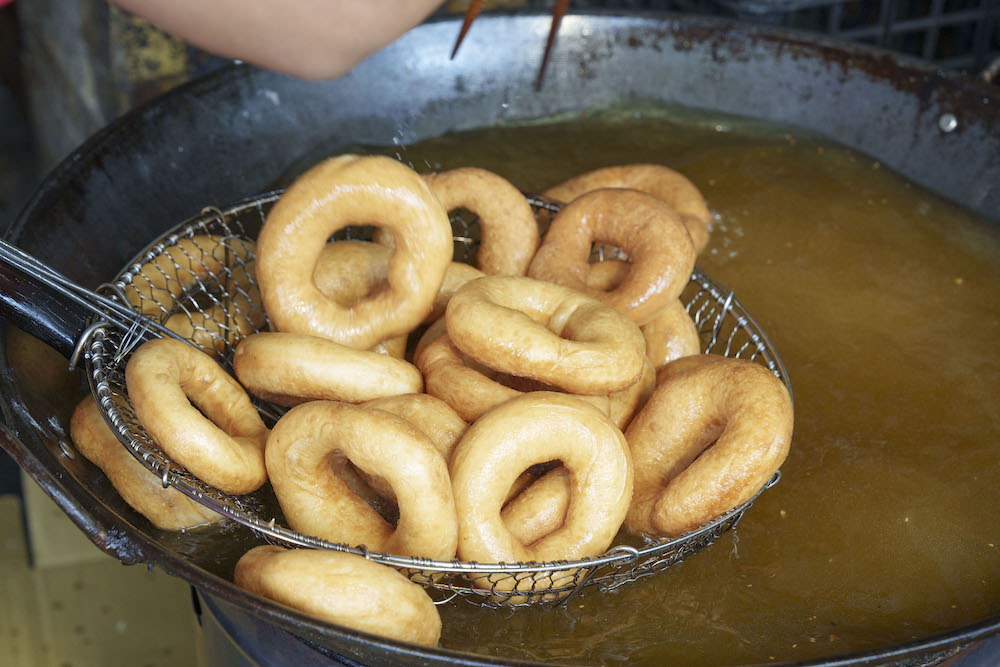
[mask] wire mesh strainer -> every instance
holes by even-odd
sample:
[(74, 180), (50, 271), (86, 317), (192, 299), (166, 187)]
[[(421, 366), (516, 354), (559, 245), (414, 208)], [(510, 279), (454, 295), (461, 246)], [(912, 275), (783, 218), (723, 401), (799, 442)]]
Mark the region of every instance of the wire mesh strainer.
[[(561, 603), (584, 586), (593, 585), (607, 591), (664, 569), (711, 543), (738, 522), (753, 499), (678, 539), (641, 541), (616, 546), (602, 556), (571, 561), (536, 563), (477, 563), (432, 560), (369, 552), (366, 548), (332, 543), (292, 531), (283, 525), (278, 506), (268, 486), (248, 496), (228, 496), (198, 479), (168, 458), (146, 434), (129, 404), (123, 373), (131, 351), (142, 339), (134, 332), (97, 323), (84, 342), (90, 386), (106, 418), (124, 445), (151, 471), (173, 487), (223, 515), (246, 526), (271, 543), (289, 547), (311, 547), (349, 552), (395, 567), (427, 587), (438, 603), (461, 597), (484, 606), (518, 606), (542, 603)], [(206, 208), (201, 215), (186, 221), (138, 254), (109, 287), (119, 298), (156, 321), (184, 331), (188, 338), (231, 371), (234, 347), (242, 337), (267, 328), (253, 275), (253, 241), (281, 190), (246, 199), (226, 209)], [(790, 388), (785, 369), (763, 331), (732, 293), (696, 268), (682, 298), (703, 339), (703, 351), (750, 360), (765, 366)], [(458, 214), (452, 218), (456, 261), (472, 261), (479, 245), (478, 223)], [(529, 198), (540, 218), (558, 209), (558, 203), (538, 196)], [(370, 238), (370, 228), (347, 228), (337, 238)], [(279, 418), (281, 408), (258, 402), (264, 417)], [(780, 471), (764, 486), (765, 490), (780, 479)]]

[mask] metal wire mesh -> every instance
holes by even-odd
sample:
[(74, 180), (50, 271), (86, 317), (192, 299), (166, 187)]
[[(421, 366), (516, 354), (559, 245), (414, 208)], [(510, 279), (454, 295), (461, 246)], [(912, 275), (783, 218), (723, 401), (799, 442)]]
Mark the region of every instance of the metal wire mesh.
[[(545, 563), (500, 563), (488, 564), (441, 561), (373, 553), (365, 548), (332, 543), (285, 528), (276, 499), (268, 487), (246, 496), (229, 496), (210, 486), (170, 460), (146, 434), (129, 403), (124, 376), (125, 365), (140, 336), (110, 327), (96, 329), (88, 345), (87, 363), (92, 389), (110, 425), (131, 453), (163, 481), (223, 515), (251, 528), (268, 542), (287, 547), (308, 547), (351, 552), (394, 567), (426, 586), (440, 604), (460, 596), (484, 606), (519, 606), (543, 603), (558, 604), (589, 584), (607, 591), (669, 567), (712, 542), (738, 522), (753, 499), (681, 538), (620, 544), (600, 557)], [(280, 191), (253, 197), (224, 210), (209, 207), (136, 255), (109, 289), (138, 310), (170, 326), (180, 326), (190, 339), (231, 371), (232, 354), (240, 339), (267, 326), (253, 274), (253, 241)], [(733, 294), (704, 273), (696, 269), (682, 299), (702, 336), (704, 351), (750, 360), (764, 365), (788, 386), (787, 374), (767, 337)], [(478, 222), (461, 212), (452, 217), (456, 260), (472, 262), (479, 244)], [(557, 209), (557, 203), (539, 197), (531, 200), (540, 217)], [(370, 239), (371, 228), (348, 228), (338, 238)], [(260, 403), (264, 416), (276, 420), (282, 409)], [(764, 488), (773, 485), (781, 476), (777, 472)]]

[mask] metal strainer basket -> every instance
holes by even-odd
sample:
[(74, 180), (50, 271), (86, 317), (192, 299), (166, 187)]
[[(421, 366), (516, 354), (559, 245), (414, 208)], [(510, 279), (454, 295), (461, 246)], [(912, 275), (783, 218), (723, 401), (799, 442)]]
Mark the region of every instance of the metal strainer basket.
[[(215, 511), (253, 530), (268, 542), (287, 547), (309, 547), (350, 552), (396, 568), (425, 586), (438, 603), (461, 597), (483, 606), (519, 606), (543, 603), (559, 604), (587, 585), (607, 591), (662, 570), (706, 546), (737, 524), (753, 499), (678, 539), (641, 541), (615, 546), (602, 556), (573, 561), (486, 564), (455, 561), (436, 561), (371, 552), (363, 547), (335, 544), (289, 530), (284, 523), (269, 486), (246, 496), (231, 496), (212, 488), (169, 459), (147, 435), (132, 410), (125, 387), (124, 370), (132, 349), (142, 340), (143, 334), (95, 323), (85, 344), (86, 362), (92, 390), (115, 433), (132, 454), (163, 481)], [(280, 190), (247, 199), (226, 209), (207, 208), (198, 216), (186, 221), (138, 254), (108, 287), (120, 298), (159, 323), (184, 324), (189, 337), (231, 371), (234, 347), (242, 337), (267, 328), (264, 313), (252, 294), (256, 287), (252, 274), (253, 242)], [(786, 371), (765, 334), (732, 293), (696, 268), (682, 298), (702, 337), (703, 351), (750, 360), (765, 366), (790, 388)], [(478, 247), (478, 223), (457, 214), (452, 218), (456, 260), (471, 262)], [(539, 197), (530, 198), (537, 212), (557, 210), (558, 203)], [(371, 228), (348, 228), (338, 238), (367, 238)], [(279, 418), (282, 408), (258, 402), (264, 417)], [(156, 271), (159, 288), (150, 287), (146, 278)], [(780, 479), (780, 471), (764, 486), (765, 490)]]

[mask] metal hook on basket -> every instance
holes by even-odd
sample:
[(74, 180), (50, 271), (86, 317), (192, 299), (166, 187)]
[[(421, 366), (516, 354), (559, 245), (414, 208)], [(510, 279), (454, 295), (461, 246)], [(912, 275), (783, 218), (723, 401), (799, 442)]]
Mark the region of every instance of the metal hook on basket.
[(162, 487), (165, 489), (169, 487), (169, 479), (171, 472), (169, 465), (164, 467), (164, 470), (162, 474), (161, 481)]
[(84, 350), (94, 333), (105, 328), (109, 324), (104, 321), (99, 321), (86, 328), (79, 338), (69, 359), (68, 364), (68, 371), (73, 372), (77, 367), (82, 356), (84, 356)]
[(619, 565), (630, 565), (638, 561), (640, 554), (638, 549), (634, 547), (626, 545), (619, 545), (607, 552), (609, 555), (614, 554), (626, 555), (626, 559), (617, 564)]

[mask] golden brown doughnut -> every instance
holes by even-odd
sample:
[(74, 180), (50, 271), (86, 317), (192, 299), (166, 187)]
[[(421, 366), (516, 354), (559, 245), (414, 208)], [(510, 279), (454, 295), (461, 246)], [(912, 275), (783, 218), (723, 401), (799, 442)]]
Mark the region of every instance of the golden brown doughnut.
[(177, 531), (217, 522), (222, 519), (221, 515), (198, 503), (172, 487), (163, 488), (160, 477), (152, 473), (129, 452), (105, 422), (93, 397), (87, 396), (77, 406), (70, 421), (70, 436), (77, 450), (87, 459), (102, 470), (125, 501), (157, 527), (164, 530)]
[[(695, 254), (689, 236), (676, 213), (660, 199), (638, 191), (608, 188), (585, 193), (563, 208), (555, 217), (528, 270), (529, 277), (557, 283), (585, 293), (615, 308), (641, 325), (649, 321), (672, 300), (676, 299), (688, 283), (694, 264)], [(589, 261), (593, 242), (605, 242), (621, 248), (630, 258), (629, 270), (619, 286), (609, 291), (588, 288), (587, 279), (592, 267)]]
[(501, 512), (501, 517), (506, 527), (517, 542), (529, 546), (558, 529), (564, 524), (571, 494), (569, 470), (563, 466), (559, 466), (539, 478), (505, 504)]
[(681, 174), (664, 166), (652, 164), (632, 164), (602, 168), (584, 173), (546, 191), (546, 196), (568, 203), (587, 192), (601, 188), (629, 188), (645, 192), (664, 201), (680, 214), (694, 244), (697, 253), (701, 252), (708, 243), (711, 223), (711, 213), (701, 193), (691, 181)]
[[(513, 378), (481, 365), (462, 353), (454, 344), (442, 325), (430, 328), (421, 340), (422, 346), (413, 360), (424, 377), (427, 393), (440, 399), (450, 406), (464, 420), (471, 423), (496, 406), (524, 393), (524, 389), (511, 386)], [(606, 395), (579, 396), (608, 414), (610, 410), (609, 399)]]
[(424, 590), (394, 569), (352, 554), (328, 550), (301, 549), (287, 550), (266, 544), (250, 550), (237, 562), (233, 582), (242, 588), (326, 621), (367, 633), (400, 641), (430, 646), (438, 644), (441, 628), (441, 619), (433, 602)]
[[(458, 414), (443, 401), (427, 394), (414, 393), (375, 399), (364, 403), (360, 407), (385, 411), (404, 419), (428, 437), (447, 463), (455, 446), (469, 425), (460, 418)], [(371, 475), (355, 469), (355, 473), (375, 493), (390, 504), (396, 504), (396, 498), (389, 483), (383, 478)], [(364, 489), (351, 489), (370, 504), (377, 504)], [(341, 477), (351, 485), (348, 477), (338, 472)]]
[[(646, 355), (657, 369), (680, 357), (699, 354), (701, 350), (700, 338), (697, 328), (680, 300), (673, 300), (649, 322), (641, 327), (646, 343)], [(630, 263), (618, 260), (606, 260), (591, 264), (585, 279), (588, 287), (599, 290), (611, 290), (621, 284), (630, 269)]]
[(590, 264), (584, 279), (588, 288), (600, 291), (608, 291), (618, 288), (627, 276), (632, 264), (626, 261), (615, 259), (604, 259)]
[(128, 360), (125, 373), (128, 396), (137, 418), (151, 438), (174, 460), (203, 481), (228, 494), (250, 494), (267, 480), (263, 451), (268, 431), (243, 388), (208, 355), (183, 342), (172, 339), (155, 339), (142, 344)]
[(642, 411), (636, 416), (626, 433), (635, 465), (635, 495), (625, 523), (631, 531), (649, 536), (679, 537), (745, 502), (760, 490), (784, 461), (789, 448), (793, 424), (792, 404), (785, 386), (762, 365), (739, 359), (689, 357), (677, 361), (683, 369), (662, 381)]
[[(551, 392), (537, 392), (515, 398), (490, 411), (471, 426), (453, 453), (451, 472), (460, 527), (459, 556), (462, 560), (484, 562), (546, 561), (581, 558), (600, 554), (610, 545), (622, 522), (632, 494), (632, 466), (627, 445), (620, 431), (601, 411), (577, 397)], [(528, 546), (518, 542), (501, 520), (501, 507), (517, 477), (529, 466), (559, 459), (570, 472), (571, 491), (566, 520), (562, 527)], [(514, 582), (509, 580), (507, 591), (513, 588)]]
[[(501, 515), (506, 526), (520, 543), (529, 545), (560, 527), (564, 521), (569, 501), (570, 488), (567, 468), (559, 466), (536, 480), (519, 480), (524, 488), (512, 493), (504, 507)], [(636, 412), (643, 407), (655, 388), (655, 372), (651, 363), (647, 361), (641, 379), (631, 387), (608, 396), (609, 406), (607, 413), (620, 430), (625, 430)]]
[[(319, 336), (365, 350), (386, 339), (406, 334), (428, 316), (452, 255), (452, 231), (446, 212), (419, 176), (403, 164), (386, 157), (345, 155), (322, 162), (297, 179), (272, 208), (260, 233), (257, 248), (257, 271), (265, 308), (275, 330)], [(397, 244), (388, 265), (388, 287), (347, 309), (322, 293), (313, 278), (317, 263), (330, 235), (348, 225), (379, 225), (393, 230)]]
[[(272, 486), (290, 526), (296, 531), (334, 542), (365, 546), (374, 551), (444, 560), (454, 557), (457, 540), (457, 522), (451, 486), (445, 461), (428, 437), (403, 419), (384, 411), (335, 402), (314, 401), (291, 408), (276, 424), (267, 443), (266, 455), (267, 467)], [(331, 467), (331, 454), (341, 453), (363, 472), (386, 479), (398, 500), (399, 520), (395, 530), (364, 501), (351, 492)]]
[(471, 281), (485, 276), (486, 274), (472, 266), (461, 262), (452, 262), (446, 272), (445, 277), (434, 301), (433, 309), (424, 322), (432, 322), (443, 318), (448, 304), (452, 296), (465, 284)]
[(656, 371), (649, 359), (644, 359), (643, 372), (638, 381), (626, 389), (613, 393), (608, 396), (609, 401), (608, 414), (612, 420), (623, 432), (635, 414), (643, 407), (655, 388), (656, 380)]
[[(392, 250), (376, 244), (360, 241), (336, 241), (325, 245), (313, 273), (313, 279), (320, 292), (345, 308), (350, 308), (381, 290), (388, 289), (388, 265)], [(383, 341), (369, 348), (373, 351), (400, 359), (404, 359), (406, 347), (406, 335), (401, 335)]]
[(656, 382), (657, 386), (670, 377), (684, 373), (706, 364), (716, 363), (725, 359), (725, 357), (715, 354), (698, 354), (679, 358), (668, 363), (657, 370)]
[(250, 393), (280, 405), (291, 406), (310, 400), (337, 400), (352, 403), (359, 403), (384, 396), (420, 392), (423, 387), (423, 379), (416, 367), (400, 359), (374, 352), (353, 349), (324, 338), (294, 333), (264, 332), (245, 338), (236, 349), (232, 363), (237, 377)]
[[(348, 308), (382, 290), (388, 289), (388, 265), (392, 252), (390, 248), (380, 244), (358, 241), (340, 241), (327, 244), (321, 254), (314, 272), (314, 280), (322, 293), (334, 299), (342, 306)], [(433, 308), (424, 321), (431, 322), (441, 317), (452, 294), (465, 283), (486, 274), (463, 262), (451, 262), (448, 266), (442, 283), (434, 299)], [(390, 340), (402, 340), (405, 351), (405, 335)]]
[(539, 230), (531, 207), (524, 195), (506, 179), (488, 170), (472, 167), (466, 167), (422, 176), (448, 212), (462, 207), (477, 215), (480, 224), (481, 242), (477, 255), (478, 270), (490, 275), (524, 275), (539, 244)]
[(575, 394), (606, 394), (629, 387), (639, 379), (643, 368), (645, 342), (636, 324), (608, 306), (569, 288), (524, 277), (487, 276), (467, 283), (451, 298), (446, 313), (447, 330), (456, 347), (479, 363), (504, 373), (539, 381)]
[(362, 404), (366, 408), (383, 410), (404, 419), (427, 436), (446, 461), (450, 460), (451, 454), (455, 446), (469, 426), (446, 402), (427, 394), (411, 393), (373, 399)]
[(679, 358), (701, 353), (701, 343), (698, 330), (683, 304), (678, 300), (674, 300), (651, 321), (641, 328), (646, 341), (646, 353), (655, 368), (659, 368)]

